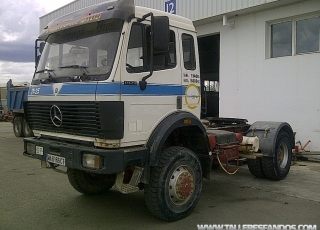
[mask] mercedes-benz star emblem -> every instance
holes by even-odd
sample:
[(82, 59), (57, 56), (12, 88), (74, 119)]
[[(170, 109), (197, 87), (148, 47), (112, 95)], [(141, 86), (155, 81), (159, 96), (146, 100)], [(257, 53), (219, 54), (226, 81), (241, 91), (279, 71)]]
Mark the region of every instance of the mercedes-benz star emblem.
[(61, 111), (58, 106), (54, 105), (53, 105), (50, 110), (50, 117), (52, 122), (56, 127), (60, 127), (62, 124), (62, 115)]

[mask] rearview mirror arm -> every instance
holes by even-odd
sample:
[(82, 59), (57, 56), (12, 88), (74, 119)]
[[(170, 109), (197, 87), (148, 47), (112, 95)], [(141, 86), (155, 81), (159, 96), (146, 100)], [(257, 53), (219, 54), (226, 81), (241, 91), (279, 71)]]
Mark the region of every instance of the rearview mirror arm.
[(137, 20), (139, 22), (141, 22), (145, 20), (146, 18), (151, 17), (151, 29), (150, 34), (151, 32), (150, 43), (150, 68), (149, 66), (150, 71), (148, 75), (144, 76), (140, 82), (139, 80), (139, 84), (140, 88), (142, 91), (146, 89), (147, 84), (146, 80), (152, 76), (153, 72), (153, 51), (154, 33), (154, 17), (153, 13), (149, 13), (145, 15), (142, 18)]

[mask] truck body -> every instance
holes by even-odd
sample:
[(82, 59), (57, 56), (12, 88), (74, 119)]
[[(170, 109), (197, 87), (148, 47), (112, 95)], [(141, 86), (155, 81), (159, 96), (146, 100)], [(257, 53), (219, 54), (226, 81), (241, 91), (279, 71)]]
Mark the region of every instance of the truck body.
[(8, 112), (12, 113), (13, 119), (13, 129), (15, 136), (20, 137), (28, 137), (33, 136), (33, 133), (28, 124), (24, 116), (24, 110), (23, 103), (27, 100), (29, 87), (27, 86), (13, 86), (12, 80), (10, 79), (7, 83), (7, 100)]
[(43, 31), (39, 37), (45, 44), (30, 87), (27, 101), (24, 108), (27, 120), (36, 136), (24, 139), (24, 155), (40, 160), (58, 172), (66, 173), (71, 184), (80, 193), (91, 195), (105, 192), (113, 187), (125, 194), (143, 189), (147, 206), (152, 214), (166, 221), (173, 221), (186, 217), (193, 211), (200, 197), (203, 178), (210, 179), (212, 169), (220, 167), (227, 173), (232, 175), (238, 171), (241, 160), (246, 157), (250, 171), (254, 176), (277, 180), (285, 179), (290, 170), (292, 150), (294, 146), (293, 131), (289, 124), (284, 122), (258, 121), (251, 125), (244, 119), (232, 118), (210, 118), (200, 119), (210, 105), (205, 104), (201, 109), (202, 94), (205, 98), (200, 71), (196, 32), (191, 20), (152, 9), (134, 6), (134, 1), (120, 0), (96, 5), (75, 12), (52, 21)]

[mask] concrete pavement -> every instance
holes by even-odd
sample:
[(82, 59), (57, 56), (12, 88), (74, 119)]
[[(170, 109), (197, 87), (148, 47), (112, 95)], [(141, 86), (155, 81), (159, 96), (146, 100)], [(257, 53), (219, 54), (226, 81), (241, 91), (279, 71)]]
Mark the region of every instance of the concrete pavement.
[(73, 189), (69, 183), (66, 175), (57, 173), (50, 169), (40, 169), (40, 161), (22, 156), (23, 146), (23, 139), (14, 137), (11, 123), (0, 122), (0, 230), (30, 229), (34, 230), (43, 229), (144, 229), (197, 229), (197, 224), (317, 224), (320, 230), (320, 164), (313, 162), (300, 162), (292, 167), (291, 171), (286, 179), (282, 181), (274, 181), (254, 178), (244, 164), (235, 176), (226, 175), (221, 169), (212, 172), (212, 181), (204, 180), (203, 189), (199, 203), (193, 213), (185, 219), (171, 223), (164, 222), (153, 217), (145, 206), (142, 191), (126, 195), (121, 194), (114, 189), (103, 195), (88, 197), (80, 194)]

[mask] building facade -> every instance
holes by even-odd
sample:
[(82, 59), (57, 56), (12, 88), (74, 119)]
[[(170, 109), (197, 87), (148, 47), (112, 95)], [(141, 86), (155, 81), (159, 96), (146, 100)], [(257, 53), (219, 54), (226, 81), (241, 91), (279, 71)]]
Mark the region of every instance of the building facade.
[[(296, 140), (303, 144), (310, 140), (307, 150), (314, 151), (320, 151), (320, 83), (320, 0), (314, 0), (158, 0), (136, 0), (134, 4), (166, 11), (192, 19), (197, 30), (202, 83), (208, 104), (207, 113), (202, 116), (236, 117), (248, 119), (249, 123), (259, 120), (287, 121), (297, 133)], [(43, 28), (53, 19), (81, 8), (104, 1), (102, 0), (77, 0), (40, 18), (40, 28)]]

